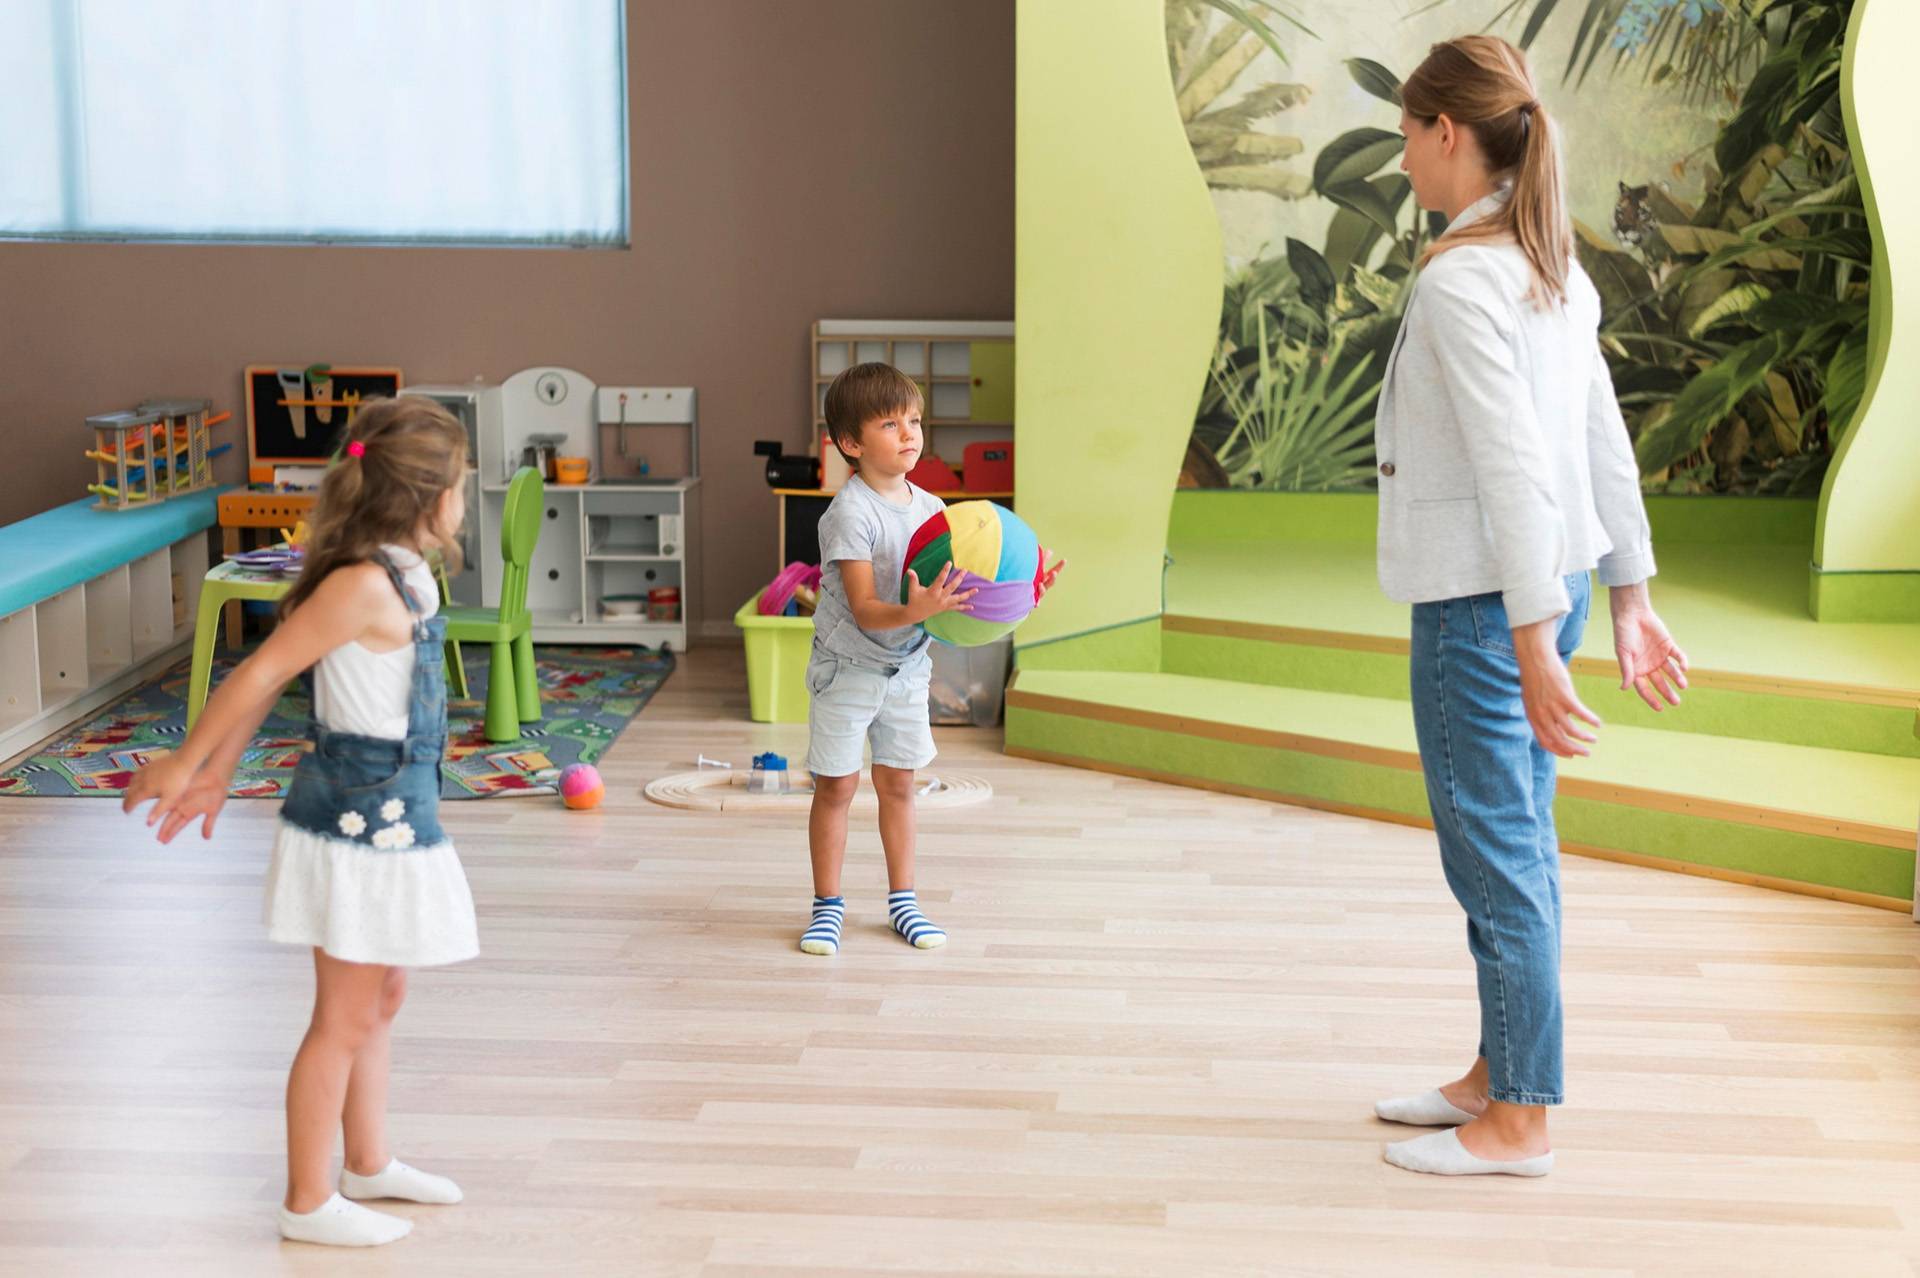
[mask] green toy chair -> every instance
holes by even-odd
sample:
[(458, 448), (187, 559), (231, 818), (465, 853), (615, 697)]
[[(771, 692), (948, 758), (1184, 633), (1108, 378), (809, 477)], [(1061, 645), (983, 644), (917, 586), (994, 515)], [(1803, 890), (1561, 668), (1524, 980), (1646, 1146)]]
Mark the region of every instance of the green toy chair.
[(506, 494), (501, 523), (501, 550), (504, 566), (498, 609), (459, 607), (446, 609), (448, 643), (486, 643), (492, 649), (483, 733), (490, 742), (517, 740), (521, 723), (538, 721), (542, 716), (531, 638), (531, 614), (527, 606), (530, 562), (539, 538), (545, 487), (537, 470), (522, 467), (515, 475)]

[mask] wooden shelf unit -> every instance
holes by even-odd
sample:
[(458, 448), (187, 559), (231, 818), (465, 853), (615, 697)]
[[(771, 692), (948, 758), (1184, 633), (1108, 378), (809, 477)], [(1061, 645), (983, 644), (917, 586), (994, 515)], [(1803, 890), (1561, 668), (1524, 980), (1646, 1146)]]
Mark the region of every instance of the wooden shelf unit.
[(817, 320), (812, 327), (810, 454), (819, 455), (825, 391), (837, 374), (853, 364), (874, 361), (889, 363), (920, 384), (927, 401), (923, 418), (930, 452), (957, 466), (966, 443), (1013, 436), (1014, 326), (1010, 321), (931, 321)]

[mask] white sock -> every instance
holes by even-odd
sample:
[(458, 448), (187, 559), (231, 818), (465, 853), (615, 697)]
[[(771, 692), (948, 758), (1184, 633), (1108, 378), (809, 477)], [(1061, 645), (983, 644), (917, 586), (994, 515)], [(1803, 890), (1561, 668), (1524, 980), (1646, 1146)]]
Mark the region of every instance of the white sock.
[(1473, 1121), (1477, 1116), (1453, 1106), (1438, 1088), (1418, 1096), (1395, 1098), (1376, 1102), (1375, 1108), (1377, 1116), (1387, 1121), (1420, 1126), (1456, 1126)]
[(395, 1241), (407, 1235), (413, 1227), (411, 1221), (365, 1208), (347, 1201), (337, 1192), (319, 1207), (309, 1213), (293, 1213), (283, 1206), (277, 1209), (279, 1233), (288, 1240), (335, 1246), (377, 1246)]
[(1387, 1162), (1411, 1171), (1449, 1176), (1499, 1174), (1529, 1177), (1545, 1176), (1553, 1169), (1554, 1157), (1553, 1152), (1527, 1159), (1505, 1161), (1482, 1159), (1464, 1148), (1455, 1129), (1450, 1129), (1386, 1145), (1383, 1152)]
[(343, 1168), (340, 1185), (341, 1193), (349, 1199), (397, 1199), (429, 1204), (454, 1204), (462, 1201), (464, 1195), (456, 1183), (447, 1178), (415, 1169), (394, 1157), (383, 1170), (371, 1176), (361, 1176)]

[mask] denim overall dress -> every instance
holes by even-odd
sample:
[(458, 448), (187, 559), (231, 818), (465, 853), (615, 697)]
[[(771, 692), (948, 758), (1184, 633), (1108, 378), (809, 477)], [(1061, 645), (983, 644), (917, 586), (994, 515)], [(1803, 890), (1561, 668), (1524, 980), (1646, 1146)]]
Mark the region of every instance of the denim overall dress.
[(404, 740), (331, 730), (315, 718), (310, 727), (315, 747), (298, 762), (282, 809), (273, 865), (268, 877), (267, 922), (273, 940), (316, 947), (343, 961), (414, 967), (455, 962), (479, 953), (472, 898), (457, 855), (438, 822), (440, 767), (447, 736), (443, 617), (428, 616), (389, 556), (377, 558), (412, 616), (413, 663)]

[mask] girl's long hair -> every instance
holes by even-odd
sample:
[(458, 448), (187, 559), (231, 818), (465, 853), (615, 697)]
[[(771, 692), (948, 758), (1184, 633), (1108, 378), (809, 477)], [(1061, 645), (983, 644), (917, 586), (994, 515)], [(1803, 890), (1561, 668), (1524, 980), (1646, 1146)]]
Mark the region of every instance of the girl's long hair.
[(1533, 279), (1528, 295), (1537, 303), (1564, 302), (1573, 241), (1556, 126), (1540, 103), (1525, 55), (1505, 39), (1475, 34), (1436, 44), (1400, 88), (1406, 111), (1430, 125), (1441, 114), (1472, 131), (1494, 172), (1511, 175), (1511, 195), (1495, 213), (1437, 238), (1424, 252), (1420, 264), (1459, 245), (1496, 240), (1516, 241), (1530, 263)]
[(336, 569), (374, 559), (385, 544), (412, 545), (423, 529), (440, 544), (450, 572), (460, 568), (456, 530), (432, 526), (442, 495), (465, 480), (467, 441), (462, 425), (434, 401), (414, 395), (369, 401), (356, 414), (341, 444), (340, 454), (326, 472), (309, 526), (301, 575), (278, 609), (282, 618), (292, 612)]

